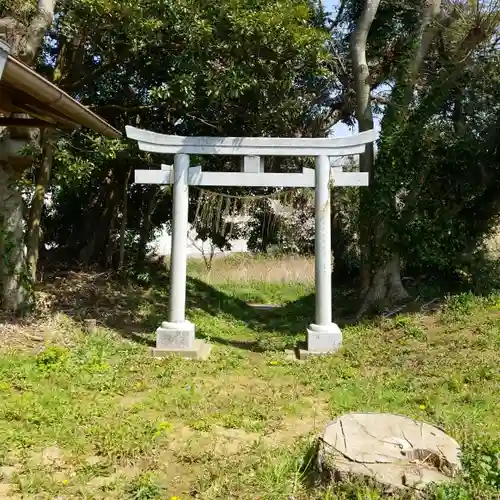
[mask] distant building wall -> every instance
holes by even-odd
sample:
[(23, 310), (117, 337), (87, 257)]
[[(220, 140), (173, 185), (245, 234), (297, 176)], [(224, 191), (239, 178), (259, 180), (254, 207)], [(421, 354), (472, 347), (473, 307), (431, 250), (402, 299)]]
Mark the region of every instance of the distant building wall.
[[(160, 256), (168, 256), (171, 252), (171, 235), (165, 230), (160, 236), (153, 241), (150, 247), (153, 253)], [(196, 233), (191, 228), (188, 244), (188, 257), (202, 257), (202, 248), (207, 256), (210, 254), (210, 244), (209, 240), (204, 243), (200, 240), (193, 241)], [(231, 251), (222, 251), (219, 249), (215, 249), (215, 254), (226, 254), (246, 252), (248, 251), (247, 247), (247, 243), (245, 239), (230, 240), (232, 247)]]

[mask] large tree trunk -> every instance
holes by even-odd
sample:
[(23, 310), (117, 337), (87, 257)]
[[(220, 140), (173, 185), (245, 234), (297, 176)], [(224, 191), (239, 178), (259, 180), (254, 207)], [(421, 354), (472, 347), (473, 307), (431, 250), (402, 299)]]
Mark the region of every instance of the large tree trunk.
[(40, 165), (37, 170), (35, 191), (32, 198), (27, 227), (26, 239), (27, 257), (27, 264), (28, 274), (34, 284), (36, 281), (36, 276), (38, 261), (41, 231), (41, 219), (44, 206), (45, 196), (49, 183), (53, 159), (53, 154), (52, 131), (45, 130), (42, 135), (42, 160)]
[(21, 194), (16, 185), (17, 177), (4, 166), (0, 165), (0, 280), (1, 290), (0, 303), (3, 310), (8, 313), (15, 314), (22, 312), (23, 308), (29, 306), (26, 283), (24, 251), (23, 212), (23, 200)]
[(27, 64), (31, 64), (36, 58), (46, 32), (52, 23), (57, 0), (38, 0), (37, 5), (37, 9), (32, 19), (24, 40), (23, 46), (17, 55), (21, 60)]
[(107, 265), (107, 253), (111, 237), (114, 230), (114, 224), (116, 216), (116, 212), (119, 204), (119, 196), (117, 186), (110, 190), (108, 198), (105, 202), (101, 216), (94, 222), (94, 231), (91, 233), (88, 244), (80, 251), (79, 259), (82, 264), (87, 266), (92, 262), (98, 262), (103, 265)]
[(101, 260), (102, 264), (106, 265), (106, 255), (111, 228), (112, 221), (119, 203), (118, 184), (114, 170), (110, 168), (101, 184), (98, 195), (93, 200), (87, 214), (84, 233), (86, 236), (85, 241), (88, 243), (80, 250), (79, 257), (79, 261), (84, 265), (89, 265), (91, 261)]
[(394, 254), (389, 261), (382, 264), (375, 272), (371, 280), (371, 283), (358, 314), (360, 316), (373, 309), (380, 309), (388, 304), (400, 302), (407, 299), (409, 295), (402, 282), (400, 260), (398, 255)]
[[(374, 125), (371, 103), (371, 92), (370, 75), (367, 60), (367, 38), (381, 0), (366, 0), (365, 5), (351, 38), (351, 55), (355, 82), (356, 98), (356, 117), (358, 121), (359, 132), (373, 129)], [(371, 236), (372, 232), (371, 225), (371, 211), (369, 206), (370, 200), (368, 194), (362, 192), (360, 204), (360, 221), (361, 293), (365, 294), (370, 286), (371, 278)], [(371, 143), (366, 146), (365, 152), (360, 155), (360, 171), (369, 172), (370, 184), (373, 185), (374, 163), (374, 147)]]
[[(384, 223), (384, 215), (375, 211), (377, 197), (383, 196), (375, 181), (375, 168), (380, 165), (374, 163), (373, 150), (370, 155), (362, 155), (361, 167), (370, 173), (370, 187), (361, 197), (360, 212), (361, 216), (360, 235), (362, 259), (362, 290), (364, 300), (360, 310), (361, 314), (383, 303), (405, 300), (408, 294), (402, 282), (400, 259), (394, 248), (387, 248), (387, 233), (388, 229)], [(421, 20), (416, 47), (405, 71), (401, 72), (382, 124), (389, 128), (382, 132), (387, 135), (405, 121), (422, 64), (434, 38), (436, 30), (434, 22), (440, 11), (441, 0), (423, 0)], [(366, 46), (367, 36), (378, 6), (377, 0), (367, 0), (365, 7), (352, 38), (352, 52), (356, 85), (357, 107), (357, 115), (361, 130), (365, 130), (372, 125), (371, 112), (369, 74), (366, 56)], [(383, 151), (384, 157), (380, 161), (394, 161), (390, 151)], [(395, 207), (395, 194), (389, 203)]]
[(332, 203), (331, 230), (331, 237), (332, 251), (334, 260), (333, 273), (333, 282), (336, 284), (344, 284), (350, 275), (351, 267), (348, 261), (349, 254), (348, 237), (345, 228), (345, 219), (339, 208), (340, 187), (331, 191)]

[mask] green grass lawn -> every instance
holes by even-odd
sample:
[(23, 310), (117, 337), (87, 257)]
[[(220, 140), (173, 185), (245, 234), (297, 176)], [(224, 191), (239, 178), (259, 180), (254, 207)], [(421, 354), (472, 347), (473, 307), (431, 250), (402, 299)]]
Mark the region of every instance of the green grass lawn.
[[(148, 357), (147, 345), (154, 340), (154, 329), (165, 316), (167, 293), (166, 281), (144, 274), (140, 285), (129, 280), (115, 281), (98, 274), (61, 275), (47, 283), (39, 293), (47, 308), (42, 317), (29, 324), (7, 328), (10, 340), (0, 354), (0, 498), (25, 498), (214, 499), (379, 499), (376, 492), (357, 484), (332, 488), (312, 483), (308, 462), (313, 441), (331, 418), (349, 411), (376, 411), (400, 413), (438, 425), (464, 445), (466, 472), (455, 486), (429, 492), (429, 498), (454, 500), (500, 498), (499, 437), (500, 425), (500, 299), (460, 295), (447, 300), (434, 315), (410, 314), (344, 327), (344, 347), (338, 354), (300, 362), (289, 359), (283, 352), (305, 338), (305, 327), (313, 318), (312, 280), (264, 282), (241, 280), (231, 283), (225, 275), (208, 279), (201, 270), (192, 269), (188, 297), (190, 319), (197, 324), (197, 333), (214, 343), (212, 355), (205, 363), (172, 358), (160, 360)], [(95, 317), (101, 326), (92, 335), (81, 331), (81, 318)], [(246, 301), (283, 304), (274, 311), (258, 311), (248, 306)]]

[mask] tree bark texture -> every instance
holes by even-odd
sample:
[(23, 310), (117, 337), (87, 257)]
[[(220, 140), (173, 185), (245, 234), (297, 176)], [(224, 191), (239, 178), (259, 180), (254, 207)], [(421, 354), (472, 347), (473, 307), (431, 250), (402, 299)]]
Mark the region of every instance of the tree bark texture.
[(27, 303), (28, 294), (25, 285), (25, 255), (23, 221), (23, 201), (22, 196), (16, 185), (17, 177), (4, 166), (0, 165), (0, 286), (0, 303), (3, 310), (10, 314), (18, 314)]
[(28, 275), (34, 284), (36, 281), (36, 276), (41, 235), (41, 220), (43, 211), (46, 192), (49, 184), (53, 160), (53, 131), (45, 130), (42, 135), (42, 158), (41, 163), (37, 169), (35, 191), (32, 198), (27, 226), (26, 238), (27, 260), (27, 265)]

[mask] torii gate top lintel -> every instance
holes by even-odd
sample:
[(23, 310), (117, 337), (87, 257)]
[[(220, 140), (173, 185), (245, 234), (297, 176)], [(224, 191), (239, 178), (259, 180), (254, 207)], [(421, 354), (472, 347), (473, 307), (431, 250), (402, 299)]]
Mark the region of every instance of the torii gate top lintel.
[(126, 126), (126, 133), (128, 138), (138, 141), (139, 148), (144, 151), (171, 154), (221, 155), (278, 156), (345, 156), (363, 153), (367, 144), (376, 140), (377, 134), (374, 129), (349, 136), (329, 138), (285, 138), (263, 137), (192, 137), (172, 135), (166, 135), (140, 129), (130, 126)]

